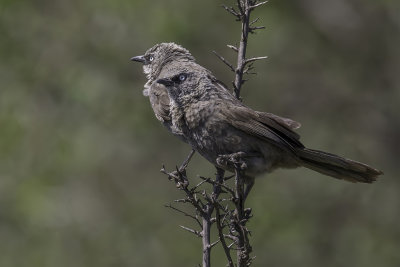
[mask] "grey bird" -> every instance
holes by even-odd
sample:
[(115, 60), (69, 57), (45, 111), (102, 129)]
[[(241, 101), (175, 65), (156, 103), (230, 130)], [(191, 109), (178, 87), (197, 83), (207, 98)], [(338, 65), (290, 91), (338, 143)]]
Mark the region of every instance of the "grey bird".
[(182, 62), (172, 60), (163, 65), (158, 74), (156, 83), (163, 85), (167, 89), (170, 100), (169, 113), (171, 125), (181, 133), (189, 144), (205, 158), (217, 167), (234, 172), (235, 164), (240, 163), (244, 174), (246, 182), (251, 189), (255, 176), (273, 171), (278, 168), (294, 168), (302, 166), (332, 177), (353, 182), (372, 183), (382, 172), (365, 164), (325, 152), (306, 148), (300, 141), (300, 136), (293, 131), (301, 125), (292, 120), (268, 113), (253, 110), (234, 97), (230, 91), (226, 88), (213, 76), (211, 72), (198, 64), (193, 59)]
[(155, 82), (157, 79), (163, 67), (167, 64), (179, 64), (195, 60), (188, 50), (174, 43), (160, 43), (147, 50), (144, 55), (136, 56), (131, 58), (132, 61), (143, 63), (143, 71), (148, 80), (144, 86), (143, 95), (149, 97), (150, 103), (156, 117), (169, 131), (182, 140), (185, 141), (184, 137), (180, 131), (172, 126), (170, 111), (170, 99), (167, 90), (164, 85)]

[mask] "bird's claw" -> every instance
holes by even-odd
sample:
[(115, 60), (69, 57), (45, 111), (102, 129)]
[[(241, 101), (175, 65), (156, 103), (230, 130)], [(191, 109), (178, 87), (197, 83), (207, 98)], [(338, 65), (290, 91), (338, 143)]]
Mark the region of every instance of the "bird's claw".
[(219, 155), (216, 160), (218, 165), (225, 166), (232, 165), (236, 167), (234, 168), (238, 168), (241, 170), (245, 170), (247, 167), (247, 165), (244, 159), (246, 155), (246, 153), (244, 152), (238, 152), (230, 154)]

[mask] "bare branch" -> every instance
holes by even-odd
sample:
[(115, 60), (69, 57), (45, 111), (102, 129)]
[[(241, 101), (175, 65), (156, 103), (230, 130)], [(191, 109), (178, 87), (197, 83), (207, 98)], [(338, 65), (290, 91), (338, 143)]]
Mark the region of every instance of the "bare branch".
[(249, 23), (249, 25), (253, 25), (255, 23), (259, 21), (259, 18), (256, 18), (256, 19)]
[(255, 72), (250, 72), (254, 69), (253, 64), (254, 63), (250, 63), (244, 70), (244, 73), (247, 74), (254, 74), (254, 75), (258, 73)]
[(210, 178), (206, 178), (201, 176), (198, 177), (201, 179), (203, 179), (203, 181), (213, 185), (215, 186), (219, 186), (221, 187), (230, 193), (234, 196), (235, 194), (234, 190), (230, 188), (222, 183), (215, 181), (211, 180)]
[(245, 60), (245, 65), (249, 64), (250, 63), (255, 61), (267, 59), (269, 57), (265, 56), (260, 56), (262, 57), (256, 57), (250, 58)]
[(235, 178), (235, 175), (231, 175), (231, 176), (224, 177), (224, 181), (227, 181), (233, 178), (234, 176)]
[(175, 207), (170, 204), (169, 205), (165, 205), (165, 207), (167, 207), (180, 213), (195, 220), (199, 225), (201, 228), (202, 226), (202, 225), (199, 219), (196, 217), (182, 210)]
[(266, 1), (265, 1), (255, 4), (251, 6), (250, 7), (251, 11), (252, 10), (269, 2), (268, 0)]
[(205, 183), (209, 183), (208, 182), (207, 179), (203, 180), (191, 189), (193, 192), (203, 184)]
[(228, 246), (229, 249), (231, 249), (233, 245), (234, 245), (238, 242), (236, 241), (233, 242), (229, 245)]
[(220, 242), (220, 240), (218, 240), (210, 244), (210, 248), (212, 248)]
[(236, 46), (230, 45), (228, 43), (227, 47), (235, 51), (236, 52), (238, 52), (238, 48)]
[(240, 19), (240, 15), (234, 8), (223, 5), (221, 6), (228, 12), (233, 15), (238, 19)]
[(185, 160), (181, 165), (179, 168), (180, 171), (182, 171), (187, 168), (188, 164), (195, 153), (195, 151), (193, 148)]
[(196, 235), (197, 236), (201, 238), (202, 236), (201, 232), (198, 231), (184, 226), (180, 225), (181, 228), (191, 233)]
[(250, 27), (249, 30), (250, 33), (254, 34), (256, 30), (264, 29), (267, 27), (263, 26), (253, 26), (255, 27)]
[(232, 235), (224, 234), (224, 237), (227, 238), (231, 239), (232, 240), (237, 240), (237, 237), (236, 237)]
[(212, 52), (225, 64), (231, 69), (231, 71), (235, 72), (235, 69), (232, 64), (228, 62), (225, 58), (220, 55), (215, 51)]
[(179, 203), (186, 203), (190, 201), (187, 199), (177, 199), (175, 200), (174, 201), (174, 202)]
[(217, 205), (215, 209), (216, 211), (216, 223), (218, 231), (219, 239), (220, 240), (226, 256), (228, 260), (228, 266), (230, 267), (234, 267), (234, 264), (232, 258), (230, 254), (230, 250), (225, 240), (225, 236), (223, 232), (223, 224), (221, 221), (220, 209), (217, 203), (215, 204)]

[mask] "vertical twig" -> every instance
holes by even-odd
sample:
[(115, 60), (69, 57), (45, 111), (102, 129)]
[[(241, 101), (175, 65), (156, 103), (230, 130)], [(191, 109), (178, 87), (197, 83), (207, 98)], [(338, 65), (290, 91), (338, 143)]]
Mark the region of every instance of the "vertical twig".
[[(221, 220), (221, 214), (220, 210), (222, 210), (224, 209), (219, 206), (217, 206), (215, 210), (216, 210), (216, 221), (219, 238), (220, 241), (223, 248), (228, 261), (228, 266), (230, 267), (234, 267), (234, 264), (230, 253), (230, 249), (227, 244), (225, 238), (223, 230), (224, 228), (224, 224)], [(218, 203), (215, 204), (219, 205)]]
[[(213, 185), (213, 191), (211, 196), (205, 196), (208, 201), (204, 209), (204, 215), (202, 218), (202, 225), (203, 229), (202, 234), (203, 256), (203, 267), (210, 267), (211, 249), (210, 235), (212, 220), (212, 215), (215, 207), (214, 202), (217, 201), (221, 192), (221, 185), (224, 179), (224, 175), (225, 171), (217, 167), (216, 179)], [(202, 194), (206, 194), (205, 192)]]
[(234, 88), (234, 93), (236, 98), (240, 99), (240, 95), (241, 87), (243, 83), (243, 79), (244, 69), (246, 62), (246, 57), (247, 43), (249, 31), (250, 8), (249, 0), (240, 1), (242, 0), (237, 0), (237, 4), (241, 13), (240, 12), (240, 16), (242, 24), (242, 28), (240, 41), (238, 49), (237, 58), (237, 65), (235, 73)]
[[(241, 267), (250, 266), (253, 259), (249, 257), (252, 250), (249, 239), (250, 232), (245, 225), (251, 216), (251, 209), (245, 209), (245, 203), (246, 197), (251, 188), (252, 184), (247, 186), (245, 191), (245, 182), (243, 172), (245, 167), (241, 162), (240, 158), (243, 152), (238, 152), (224, 157), (235, 166), (235, 178), (234, 187), (230, 188), (225, 182), (230, 178), (224, 178), (224, 170), (217, 168), (215, 181), (209, 178), (199, 177), (203, 180), (195, 186), (191, 186), (186, 174), (186, 168), (194, 152), (193, 150), (188, 157), (175, 172), (167, 172), (164, 167), (161, 171), (168, 176), (170, 180), (175, 182), (177, 188), (183, 191), (186, 196), (182, 199), (175, 200), (176, 203), (190, 204), (193, 208), (194, 214), (189, 213), (171, 205), (166, 206), (196, 221), (202, 230), (193, 229), (183, 226), (180, 227), (189, 232), (202, 239), (202, 267), (211, 267), (211, 248), (218, 243), (222, 245), (228, 262), (227, 266), (232, 267), (236, 266)], [(250, 14), (256, 8), (266, 3), (268, 1), (260, 2), (257, 0), (235, 0), (237, 10), (232, 7), (223, 6), (229, 13), (236, 17), (236, 20), (241, 22), (241, 36), (239, 46), (228, 45), (228, 47), (237, 53), (237, 62), (236, 66), (228, 62), (225, 58), (214, 52), (220, 60), (230, 68), (235, 74), (233, 85), (234, 87), (234, 94), (239, 100), (242, 86), (245, 81), (243, 76), (253, 69), (252, 65), (254, 61), (264, 59), (267, 57), (256, 57), (246, 59), (247, 42), (249, 34), (265, 27), (252, 25), (258, 21), (258, 18), (250, 22)], [(212, 244), (211, 239), (211, 227), (215, 222), (218, 232), (218, 240)], [(236, 250), (237, 264), (235, 265), (231, 255), (231, 250)], [(205, 184), (212, 185), (212, 190), (200, 189)], [(230, 198), (220, 198), (220, 194), (229, 194)], [(224, 207), (222, 204), (225, 200), (229, 203)], [(231, 244), (228, 245), (226, 238), (231, 240)], [(215, 210), (215, 218), (213, 216)]]
[(211, 224), (210, 217), (208, 212), (207, 211), (204, 217), (203, 215), (202, 222), (202, 229), (203, 227), (202, 234), (202, 243), (203, 247), (202, 260), (202, 265), (203, 267), (207, 267), (211, 266), (211, 245), (210, 238), (211, 228)]
[[(233, 8), (224, 6), (226, 10), (237, 18), (241, 23), (241, 35), (238, 48), (229, 44), (228, 47), (237, 52), (237, 63), (235, 69), (234, 67), (235, 76), (233, 84), (234, 88), (233, 91), (236, 98), (241, 100), (240, 94), (242, 86), (245, 81), (243, 76), (253, 68), (251, 64), (255, 61), (264, 59), (267, 57), (255, 57), (246, 59), (247, 46), (249, 33), (252, 33), (260, 29), (266, 28), (262, 26), (252, 26), (260, 19), (256, 18), (254, 21), (250, 21), (251, 12), (256, 8), (268, 2), (266, 1), (260, 2), (256, 0), (236, 0), (238, 11)], [(237, 266), (241, 267), (250, 265), (252, 260), (250, 254), (252, 249), (249, 242), (248, 236), (249, 232), (245, 225), (250, 217), (251, 209), (245, 210), (245, 200), (250, 190), (252, 185), (248, 185), (247, 190), (245, 190), (243, 173), (241, 167), (237, 164), (235, 164), (235, 177), (234, 200), (235, 208), (234, 212), (233, 225), (232, 225), (236, 232), (237, 260)], [(226, 61), (223, 57), (219, 56), (220, 59), (232, 69), (232, 64)]]
[(235, 167), (235, 194), (236, 198), (235, 205), (235, 213), (234, 211), (236, 217), (234, 221), (234, 227), (237, 233), (237, 266), (240, 267), (250, 266), (251, 263), (250, 254), (252, 251), (248, 236), (249, 232), (247, 228), (246, 229), (246, 224), (249, 218), (244, 206), (245, 202), (245, 195), (244, 193), (245, 189), (243, 176), (240, 167)]

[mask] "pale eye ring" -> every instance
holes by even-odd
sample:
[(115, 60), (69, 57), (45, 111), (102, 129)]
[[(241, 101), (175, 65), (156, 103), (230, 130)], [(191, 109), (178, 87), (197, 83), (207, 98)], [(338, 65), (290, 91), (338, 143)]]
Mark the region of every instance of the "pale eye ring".
[(184, 81), (185, 81), (187, 77), (186, 76), (185, 74), (181, 74), (180, 76), (179, 74), (179, 80), (183, 82)]
[(150, 55), (149, 60), (151, 63), (154, 59), (154, 57), (152, 56), (151, 57)]

